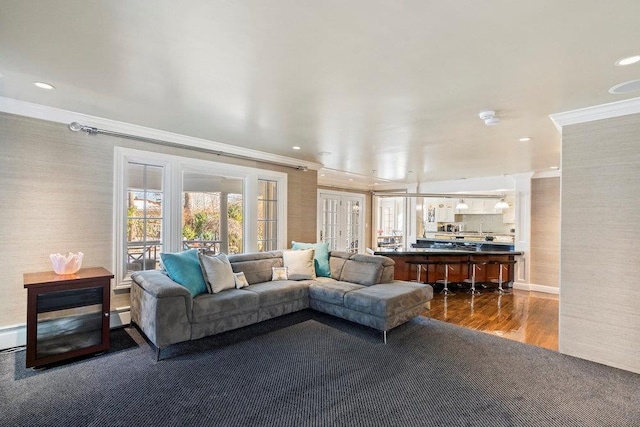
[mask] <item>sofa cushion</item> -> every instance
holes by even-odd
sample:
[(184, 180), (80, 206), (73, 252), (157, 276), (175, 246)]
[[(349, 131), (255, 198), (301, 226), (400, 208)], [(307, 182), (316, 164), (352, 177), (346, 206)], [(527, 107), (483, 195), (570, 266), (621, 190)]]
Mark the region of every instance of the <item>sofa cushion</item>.
[(252, 311), (257, 311), (259, 307), (259, 298), (257, 294), (238, 289), (228, 289), (215, 294), (203, 294), (194, 298), (192, 311), (194, 323), (202, 323)]
[(207, 291), (207, 286), (203, 276), (198, 258), (198, 252), (195, 248), (187, 251), (176, 253), (162, 253), (160, 254), (163, 265), (169, 277), (174, 281), (185, 287), (189, 291), (192, 296), (196, 296)]
[(287, 270), (288, 279), (293, 280), (307, 280), (316, 278), (314, 263), (314, 249), (305, 249), (303, 250), (287, 250), (283, 251), (283, 263)]
[(329, 242), (309, 243), (304, 243), (292, 241), (292, 250), (314, 249), (314, 267), (316, 276), (321, 277), (331, 277), (331, 272), (329, 260)]
[(308, 289), (311, 281), (296, 281), (286, 280), (288, 281), (267, 282), (255, 284), (245, 288), (242, 290), (256, 293), (259, 297), (259, 307), (265, 307), (285, 302), (304, 298), (308, 298), (309, 293)]
[(348, 282), (336, 281), (319, 282), (313, 283), (309, 286), (309, 298), (319, 300), (338, 305), (343, 305), (344, 301), (344, 295), (349, 292), (359, 289), (364, 288), (364, 286)]
[(249, 285), (270, 281), (272, 277), (272, 267), (283, 267), (282, 251), (274, 251), (272, 252), (265, 252), (245, 254), (236, 254), (228, 256), (234, 272), (244, 272)]
[(198, 256), (203, 275), (206, 281), (209, 293), (217, 293), (226, 289), (231, 289), (235, 287), (235, 277), (226, 254), (222, 253), (213, 256), (209, 256), (199, 253)]
[(381, 317), (387, 317), (395, 315), (408, 310), (433, 298), (433, 291), (430, 286), (422, 284), (407, 282), (390, 283), (375, 285), (352, 291), (346, 294), (344, 298), (344, 303), (345, 307), (361, 312)]

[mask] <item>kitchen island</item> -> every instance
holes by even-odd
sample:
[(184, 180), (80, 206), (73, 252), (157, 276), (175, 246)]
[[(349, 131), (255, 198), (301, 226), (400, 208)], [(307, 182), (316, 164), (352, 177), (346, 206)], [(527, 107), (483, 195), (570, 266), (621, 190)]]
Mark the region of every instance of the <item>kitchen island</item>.
[[(449, 267), (449, 283), (462, 283), (471, 278), (471, 271), (468, 262), (471, 260), (480, 262), (476, 271), (476, 282), (497, 286), (494, 281), (499, 278), (499, 265), (491, 262), (502, 261), (512, 261), (524, 253), (510, 248), (506, 250), (482, 250), (483, 244), (480, 248), (476, 247), (426, 248), (416, 248), (392, 250), (380, 250), (373, 253), (377, 255), (382, 255), (395, 260), (394, 279), (401, 280), (414, 281), (418, 280), (418, 269), (421, 269), (420, 282), (433, 284), (444, 278), (444, 265), (420, 265), (420, 261), (453, 261)], [(503, 280), (505, 283), (514, 281), (515, 269), (513, 265), (504, 265), (503, 270)]]

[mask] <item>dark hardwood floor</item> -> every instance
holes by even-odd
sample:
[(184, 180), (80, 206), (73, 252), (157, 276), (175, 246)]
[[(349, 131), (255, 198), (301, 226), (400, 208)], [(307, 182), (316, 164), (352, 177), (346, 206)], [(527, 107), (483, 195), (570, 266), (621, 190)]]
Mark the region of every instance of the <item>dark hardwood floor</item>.
[(431, 303), (431, 309), (425, 315), (435, 319), (444, 321), (468, 328), (496, 335), (502, 337), (557, 351), (558, 347), (558, 295), (542, 293), (514, 290), (509, 295), (499, 295), (490, 290), (485, 290), (479, 295), (472, 296), (461, 289), (455, 291), (457, 295), (445, 297), (438, 292), (434, 292), (434, 298)]

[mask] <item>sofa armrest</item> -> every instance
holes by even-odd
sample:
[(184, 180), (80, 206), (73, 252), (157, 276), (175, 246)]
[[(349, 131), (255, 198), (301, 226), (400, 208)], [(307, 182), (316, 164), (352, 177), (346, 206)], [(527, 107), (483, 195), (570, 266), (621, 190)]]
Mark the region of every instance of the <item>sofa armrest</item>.
[(158, 270), (149, 270), (142, 272), (134, 272), (131, 277), (133, 281), (152, 296), (158, 298), (177, 296), (190, 296), (189, 292), (185, 287), (174, 281), (166, 274)]
[(132, 274), (131, 299), (131, 319), (155, 346), (159, 348), (191, 339), (191, 326), (193, 298), (186, 288), (172, 280), (166, 275), (159, 271), (145, 271)]

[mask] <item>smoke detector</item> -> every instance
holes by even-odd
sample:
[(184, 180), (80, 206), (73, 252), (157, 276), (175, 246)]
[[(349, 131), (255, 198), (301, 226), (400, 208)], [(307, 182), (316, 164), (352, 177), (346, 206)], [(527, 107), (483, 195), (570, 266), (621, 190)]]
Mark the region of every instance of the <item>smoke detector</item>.
[(484, 120), (486, 126), (496, 125), (500, 122), (500, 118), (497, 117), (495, 111), (483, 111), (479, 113), (479, 115), (480, 119)]

